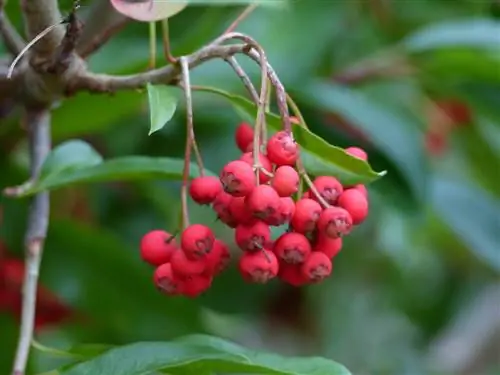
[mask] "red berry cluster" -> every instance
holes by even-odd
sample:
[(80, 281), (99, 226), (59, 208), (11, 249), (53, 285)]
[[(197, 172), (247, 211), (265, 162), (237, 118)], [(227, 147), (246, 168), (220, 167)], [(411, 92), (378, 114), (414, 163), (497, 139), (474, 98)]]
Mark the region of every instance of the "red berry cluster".
[[(320, 282), (332, 273), (332, 260), (342, 248), (342, 237), (350, 233), (354, 227), (364, 221), (368, 214), (368, 195), (364, 185), (344, 186), (333, 176), (319, 176), (314, 179), (311, 187), (298, 198), (300, 175), (295, 166), (299, 156), (299, 147), (290, 134), (284, 131), (276, 132), (261, 149), (258, 158), (254, 158), (253, 150), (254, 130), (250, 125), (243, 123), (237, 129), (235, 136), (236, 143), (242, 154), (240, 158), (229, 162), (223, 167), (219, 177), (209, 176), (198, 177), (192, 180), (189, 189), (190, 196), (198, 204), (211, 206), (219, 220), (234, 230), (235, 243), (242, 251), (239, 261), (239, 270), (245, 281), (257, 283), (265, 283), (276, 277), (289, 284), (297, 286)], [(210, 287), (214, 276), (221, 272), (229, 262), (230, 254), (226, 245), (216, 238), (208, 226), (194, 224), (182, 231), (180, 247), (173, 236), (163, 231), (152, 231), (144, 236), (141, 243), (141, 253), (144, 260), (156, 266), (155, 283), (161, 290), (170, 295), (178, 294), (195, 297)], [(289, 230), (274, 240), (271, 235), (271, 227), (287, 225)], [(356, 157), (367, 160), (367, 155), (361, 148), (351, 147), (345, 151)]]

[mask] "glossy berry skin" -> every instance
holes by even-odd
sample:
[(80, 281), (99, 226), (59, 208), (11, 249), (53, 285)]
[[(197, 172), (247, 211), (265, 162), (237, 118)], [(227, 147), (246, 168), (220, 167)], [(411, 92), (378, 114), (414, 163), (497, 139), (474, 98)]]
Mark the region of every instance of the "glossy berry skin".
[(278, 194), (271, 186), (267, 185), (260, 185), (255, 187), (252, 191), (246, 198), (246, 205), (248, 209), (252, 216), (260, 219), (265, 220), (270, 217), (274, 215), (278, 212), (280, 203), (280, 198)]
[(244, 251), (248, 251), (253, 252), (258, 251), (266, 247), (270, 243), (271, 239), (271, 232), (269, 226), (265, 223), (261, 221), (256, 221), (250, 225), (237, 225), (235, 232), (235, 241), (238, 246)]
[(170, 261), (173, 274), (176, 278), (183, 279), (193, 276), (201, 274), (205, 271), (206, 267), (205, 259), (198, 259), (194, 260), (190, 259), (186, 256), (185, 252), (181, 250), (178, 250), (172, 254), (171, 261)]
[(321, 233), (317, 237), (316, 241), (312, 249), (314, 251), (321, 252), (328, 256), (331, 260), (341, 251), (343, 243), (343, 239), (341, 237), (337, 238), (332, 238), (328, 237)]
[[(263, 167), (268, 173), (262, 172), (264, 171), (259, 171), (259, 184), (263, 184), (267, 183), (270, 179), (269, 173), (273, 173), (272, 172), (272, 165), (267, 156), (261, 153), (259, 153), (259, 160), (261, 167)], [(245, 152), (240, 158), (240, 160), (245, 162), (251, 166), (253, 167), (254, 163), (254, 161), (253, 152)]]
[[(343, 191), (343, 187), (339, 180), (334, 177), (328, 176), (320, 176), (314, 179), (313, 184), (318, 192), (321, 196), (327, 203), (331, 205), (335, 205), (339, 197)], [(311, 198), (316, 200), (317, 196), (311, 192)]]
[(366, 197), (360, 190), (354, 189), (348, 189), (340, 196), (338, 201), (338, 205), (348, 211), (352, 219), (353, 225), (358, 225), (364, 221), (368, 215), (369, 209), (368, 199)]
[(347, 153), (362, 160), (366, 161), (368, 160), (368, 156), (366, 152), (362, 149), (358, 147), (349, 147), (344, 150), (347, 152)]
[(203, 177), (198, 177), (192, 180), (189, 188), (189, 192), (192, 199), (197, 203), (203, 205), (207, 204), (211, 204), (215, 199), (218, 194), (222, 191), (222, 185), (219, 178), (212, 176), (201, 176)]
[(235, 141), (238, 147), (242, 152), (246, 152), (248, 146), (252, 144), (254, 135), (254, 130), (249, 124), (245, 123), (241, 123), (237, 128), (235, 134)]
[(303, 234), (295, 232), (288, 232), (290, 233), (285, 233), (278, 238), (274, 244), (273, 251), (276, 255), (280, 261), (291, 264), (299, 264), (304, 262), (304, 261), (312, 251), (309, 241)]
[(213, 246), (212, 251), (208, 254), (204, 260), (206, 265), (205, 269), (204, 274), (209, 275), (215, 276), (219, 274), (226, 268), (230, 261), (231, 255), (228, 247), (222, 240), (216, 239)]
[(294, 214), (295, 210), (295, 203), (291, 197), (281, 197), (279, 207), (277, 212), (273, 215), (265, 220), (266, 223), (273, 226), (279, 226), (290, 222)]
[(272, 179), (271, 186), (275, 189), (279, 196), (284, 197), (288, 197), (294, 194), (298, 191), (299, 183), (299, 176), (297, 171), (293, 167), (285, 165), (277, 168)]
[(252, 166), (245, 162), (240, 160), (235, 160), (225, 165), (220, 174), (220, 178), (224, 191), (229, 194), (236, 197), (242, 197), (247, 195), (252, 191), (256, 184), (256, 178)]
[(184, 296), (190, 298), (195, 298), (199, 296), (210, 288), (212, 284), (213, 278), (212, 276), (203, 274), (192, 276), (182, 281), (179, 288), (179, 292)]
[(284, 131), (279, 131), (272, 136), (269, 140), (266, 148), (267, 152), (267, 156), (271, 162), (279, 166), (287, 165), (292, 166), (296, 163), (299, 153), (299, 147), (290, 134)]
[(291, 225), (295, 231), (303, 234), (307, 234), (313, 231), (316, 227), (316, 223), (318, 220), (322, 211), (322, 208), (319, 203), (314, 200), (310, 199), (301, 199), (296, 202), (295, 207), (295, 211), (291, 221)]
[(217, 196), (214, 201), (212, 205), (212, 209), (216, 212), (218, 219), (229, 227), (234, 228), (237, 226), (238, 222), (230, 213), (230, 204), (233, 198), (232, 196), (223, 191), (221, 191)]
[(251, 223), (256, 220), (252, 215), (252, 214), (248, 208), (246, 202), (246, 197), (233, 197), (229, 205), (229, 211), (232, 218), (239, 224), (243, 224), (247, 225)]
[(362, 193), (367, 199), (368, 197), (368, 191), (365, 185), (361, 184), (357, 184), (352, 187), (352, 189), (355, 189)]
[(143, 236), (140, 242), (140, 254), (142, 259), (146, 262), (154, 266), (158, 266), (163, 264), (169, 262), (173, 252), (178, 248), (175, 238), (168, 232), (161, 230), (153, 230)]
[(182, 232), (181, 237), (181, 247), (184, 252), (188, 258), (192, 259), (196, 259), (201, 258), (211, 251), (215, 238), (214, 234), (210, 228), (204, 225), (200, 224), (194, 224), (189, 226)]
[(170, 263), (166, 263), (157, 267), (155, 271), (153, 276), (155, 285), (161, 292), (171, 296), (180, 294), (180, 280), (175, 277), (172, 271), (171, 265)]
[(279, 271), (278, 275), (279, 279), (288, 284), (293, 286), (298, 287), (306, 285), (311, 281), (307, 278), (302, 271), (302, 264), (290, 264), (283, 262), (279, 262)]
[(277, 276), (279, 269), (278, 261), (274, 253), (268, 250), (262, 250), (255, 252), (246, 252), (240, 257), (239, 264), (239, 270), (244, 280), (248, 282), (259, 283), (266, 283), (273, 278)]
[(352, 219), (348, 211), (340, 207), (329, 207), (322, 212), (318, 220), (317, 225), (319, 233), (331, 238), (337, 238), (350, 233), (352, 229)]
[(329, 257), (325, 254), (321, 252), (312, 252), (305, 261), (302, 265), (302, 273), (306, 279), (312, 282), (320, 282), (331, 274), (333, 266), (331, 261)]

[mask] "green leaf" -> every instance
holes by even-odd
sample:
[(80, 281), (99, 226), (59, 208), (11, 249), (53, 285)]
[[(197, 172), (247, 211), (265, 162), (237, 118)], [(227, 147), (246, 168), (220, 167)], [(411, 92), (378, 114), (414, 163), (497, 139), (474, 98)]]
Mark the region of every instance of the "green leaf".
[[(311, 175), (331, 175), (335, 176), (341, 180), (343, 184), (350, 185), (360, 183), (370, 183), (385, 175), (386, 171), (380, 172), (374, 172), (368, 163), (352, 156), (346, 153), (342, 148), (330, 145), (327, 142), (304, 127), (295, 125), (293, 128), (293, 133), (295, 138), (301, 147), (301, 153), (305, 168)], [(252, 102), (241, 96), (232, 94), (222, 90), (207, 87), (201, 89), (204, 91), (217, 94), (229, 100), (240, 114), (247, 120), (252, 121), (256, 118), (257, 108)], [(282, 129), (281, 117), (271, 113), (267, 113), (266, 116), (267, 125), (271, 130), (278, 131)]]
[(148, 99), (150, 115), (150, 128), (149, 135), (163, 128), (173, 116), (177, 107), (177, 97), (174, 95), (169, 87), (165, 85), (152, 85), (148, 83), (147, 86)]
[[(182, 179), (184, 161), (180, 159), (164, 157), (130, 156), (116, 158), (105, 160), (89, 145), (82, 141), (76, 141), (72, 140), (64, 143), (55, 148), (43, 164), (40, 177), (37, 181), (24, 191), (22, 196), (29, 196), (41, 191), (57, 189), (77, 184), (96, 182), (124, 181), (148, 179), (157, 179), (178, 180)], [(198, 172), (197, 165), (191, 164), (191, 177), (196, 177)], [(206, 171), (207, 174), (213, 175), (211, 171)]]
[(411, 35), (406, 38), (403, 42), (403, 46), (411, 52), (421, 52), (440, 48), (453, 47), (464, 47), (500, 50), (500, 22), (489, 19), (468, 19), (466, 20), (441, 22), (427, 26)]
[(143, 375), (158, 371), (165, 371), (171, 374), (194, 374), (214, 372), (229, 373), (279, 375), (349, 375), (350, 373), (345, 367), (333, 361), (319, 357), (287, 357), (261, 352), (254, 351), (218, 338), (202, 335), (194, 335), (178, 339), (171, 342), (142, 342), (112, 349), (105, 353), (91, 360), (59, 372), (62, 375), (82, 375), (86, 374), (99, 375)]

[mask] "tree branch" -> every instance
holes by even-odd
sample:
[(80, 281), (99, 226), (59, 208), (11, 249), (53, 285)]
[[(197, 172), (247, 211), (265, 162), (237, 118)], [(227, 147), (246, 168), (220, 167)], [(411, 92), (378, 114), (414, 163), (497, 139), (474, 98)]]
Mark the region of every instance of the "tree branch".
[(232, 68), (238, 76), (242, 81), (250, 95), (255, 104), (258, 105), (259, 103), (259, 95), (256, 89), (251, 81), (249, 77), (243, 69), (239, 64), (234, 56), (224, 59)]
[[(58, 5), (58, 0), (21, 0), (21, 6), (26, 27), (26, 31), (29, 40), (33, 39), (39, 34), (50, 26), (60, 23), (62, 18)], [(54, 28), (51, 32), (33, 46), (33, 50), (38, 56), (49, 57), (55, 51), (63, 38), (64, 32), (62, 28)]]
[[(49, 222), (49, 195), (46, 191), (38, 194), (33, 198), (29, 212), (28, 223), (25, 238), (26, 271), (24, 276), (22, 310), (21, 318), (20, 333), (12, 375), (24, 375), (29, 355), (29, 351), (33, 335), (37, 292), (38, 279), (44, 244)], [(46, 109), (41, 110), (28, 110), (26, 118), (28, 129), (30, 149), (31, 176), (30, 180), (36, 179), (40, 172), (42, 164), (49, 152), (51, 144), (50, 135), (50, 112)]]
[(0, 33), (1, 37), (4, 41), (7, 48), (11, 54), (16, 55), (20, 53), (24, 46), (25, 42), (14, 27), (4, 12), (5, 0), (0, 0)]
[[(128, 90), (142, 88), (148, 83), (170, 83), (174, 82), (181, 72), (179, 66), (169, 65), (164, 67), (145, 72), (132, 75), (120, 76), (113, 76), (105, 74), (96, 74), (88, 72), (81, 73), (75, 80), (68, 89), (71, 92), (85, 90), (92, 92), (113, 92), (119, 90)], [(209, 46), (198, 51), (186, 57), (190, 69), (191, 69), (211, 59), (220, 58), (224, 59), (235, 54), (244, 52), (247, 47), (245, 43), (225, 46)]]

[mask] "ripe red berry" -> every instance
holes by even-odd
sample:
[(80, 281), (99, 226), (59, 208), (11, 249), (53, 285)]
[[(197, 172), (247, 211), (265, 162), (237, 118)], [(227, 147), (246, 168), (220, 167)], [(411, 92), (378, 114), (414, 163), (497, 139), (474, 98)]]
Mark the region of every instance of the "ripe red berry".
[(233, 198), (232, 196), (223, 191), (221, 191), (217, 196), (214, 201), (212, 205), (213, 210), (217, 213), (217, 216), (219, 220), (227, 225), (232, 228), (236, 227), (238, 223), (236, 219), (231, 215), (229, 208), (231, 202)]
[(239, 149), (243, 152), (245, 152), (248, 146), (253, 142), (254, 132), (253, 128), (250, 125), (246, 123), (241, 123), (237, 128), (235, 134), (235, 141)]
[[(328, 176), (319, 176), (312, 182), (318, 192), (321, 196), (328, 204), (332, 205), (336, 204), (338, 198), (343, 191), (343, 187), (339, 180), (334, 177)], [(316, 200), (317, 199), (316, 195), (311, 192), (311, 197)]]
[(256, 183), (256, 178), (252, 166), (245, 162), (240, 160), (236, 160), (230, 162), (224, 166), (220, 175), (220, 180), (222, 184), (224, 191), (233, 196), (240, 197), (248, 195), (253, 189)]
[(210, 228), (205, 225), (199, 224), (194, 224), (189, 226), (182, 232), (181, 239), (181, 245), (182, 249), (188, 258), (193, 259), (201, 258), (211, 251), (215, 238), (214, 234)]
[(190, 259), (186, 256), (185, 252), (181, 250), (178, 250), (172, 254), (171, 261), (170, 261), (173, 274), (176, 278), (184, 279), (191, 276), (198, 275), (204, 272), (206, 268), (205, 259), (195, 259), (197, 260)]
[(360, 191), (366, 198), (368, 198), (368, 191), (365, 185), (361, 184), (357, 184), (350, 188)]
[(178, 247), (174, 237), (168, 232), (161, 230), (154, 230), (145, 234), (140, 241), (140, 254), (142, 259), (146, 262), (154, 266), (158, 266), (165, 263), (169, 262), (172, 254)]
[(272, 136), (269, 140), (266, 148), (268, 157), (270, 161), (278, 166), (288, 165), (292, 166), (296, 163), (299, 153), (299, 147), (290, 134), (284, 131), (279, 131)]
[(287, 263), (292, 264), (296, 264), (303, 263), (306, 258), (311, 252), (311, 246), (308, 239), (302, 234), (294, 232), (289, 232), (282, 235), (277, 239), (274, 245), (273, 250), (277, 257)]
[(244, 225), (242, 224), (237, 226), (235, 232), (235, 242), (242, 250), (247, 251), (255, 251), (260, 250), (268, 246), (268, 245), (271, 240), (271, 232), (269, 226), (265, 223), (261, 221), (256, 221), (249, 225)]
[(328, 256), (331, 260), (333, 258), (341, 251), (343, 243), (343, 239), (341, 237), (337, 238), (332, 238), (328, 237), (321, 233), (319, 233), (315, 243), (312, 250), (314, 251), (321, 252)]
[(295, 211), (295, 203), (291, 197), (281, 197), (279, 207), (277, 212), (272, 216), (266, 219), (265, 222), (270, 225), (275, 226), (279, 226), (284, 224), (289, 223), (293, 216)]
[(279, 279), (286, 283), (296, 287), (300, 287), (309, 283), (309, 279), (303, 274), (302, 269), (302, 264), (289, 264), (284, 262), (280, 262), (279, 267), (279, 271), (278, 275)]
[(332, 271), (332, 262), (329, 257), (325, 254), (321, 252), (312, 252), (305, 261), (302, 265), (302, 272), (305, 277), (312, 282), (317, 282), (321, 281), (330, 275)]
[(190, 277), (186, 279), (181, 283), (179, 288), (180, 294), (190, 298), (195, 298), (210, 288), (212, 284), (213, 278), (212, 276), (203, 274), (195, 275)]
[(216, 239), (213, 246), (212, 251), (206, 256), (205, 260), (206, 268), (203, 274), (211, 275), (215, 276), (220, 273), (226, 268), (229, 263), (231, 255), (227, 245), (223, 241)]
[[(270, 179), (269, 173), (273, 173), (272, 172), (272, 164), (269, 160), (264, 154), (260, 153), (259, 154), (259, 160), (260, 164), (268, 173), (269, 174), (267, 174), (261, 170), (259, 173), (259, 180), (260, 184), (264, 184), (268, 182)], [(240, 160), (245, 162), (251, 166), (253, 167), (254, 165), (254, 161), (253, 152), (245, 152), (240, 158)]]
[(189, 188), (189, 192), (191, 197), (196, 203), (201, 204), (209, 204), (213, 202), (218, 194), (222, 191), (222, 186), (219, 178), (212, 176), (204, 176), (202, 177), (197, 177), (192, 180)]
[(295, 231), (300, 233), (307, 234), (313, 231), (316, 227), (316, 223), (318, 220), (322, 211), (320, 204), (314, 200), (310, 199), (301, 199), (296, 202), (295, 207), (295, 211), (291, 221), (291, 225)]
[(238, 224), (245, 224), (245, 225), (249, 224), (255, 220), (247, 206), (245, 197), (233, 197), (229, 205), (229, 212), (231, 216), (235, 219)]
[(271, 279), (277, 276), (279, 270), (279, 266), (277, 258), (271, 251), (266, 250), (262, 250), (257, 252), (246, 252), (240, 257), (239, 264), (239, 270), (245, 281), (257, 283), (266, 283)]
[(338, 202), (339, 206), (345, 209), (351, 216), (353, 225), (357, 225), (361, 223), (365, 220), (368, 215), (369, 207), (368, 203), (368, 199), (364, 196), (362, 192), (356, 189), (346, 189), (343, 193), (339, 198)]
[(352, 229), (352, 219), (348, 211), (340, 207), (329, 207), (322, 212), (318, 220), (317, 225), (318, 231), (328, 237), (332, 238), (336, 238), (349, 234)]
[(349, 147), (345, 149), (346, 152), (351, 155), (360, 159), (364, 160), (364, 161), (368, 160), (368, 156), (366, 152), (362, 149), (358, 147)]
[(249, 210), (254, 217), (264, 220), (271, 217), (277, 213), (279, 209), (280, 202), (280, 198), (278, 194), (271, 186), (267, 185), (260, 185), (255, 187), (252, 191), (246, 198), (246, 204)]
[(299, 183), (299, 176), (297, 172), (293, 167), (285, 165), (277, 168), (272, 179), (271, 185), (281, 197), (288, 197), (294, 194), (298, 191)]
[(179, 290), (180, 282), (174, 275), (172, 271), (171, 265), (170, 263), (166, 263), (157, 267), (154, 273), (154, 282), (157, 288), (162, 292), (168, 295), (179, 295)]

